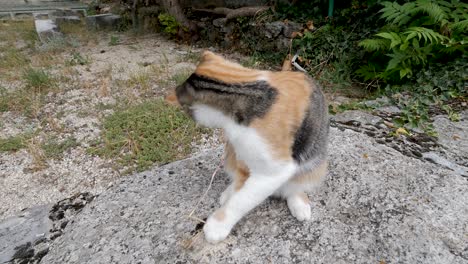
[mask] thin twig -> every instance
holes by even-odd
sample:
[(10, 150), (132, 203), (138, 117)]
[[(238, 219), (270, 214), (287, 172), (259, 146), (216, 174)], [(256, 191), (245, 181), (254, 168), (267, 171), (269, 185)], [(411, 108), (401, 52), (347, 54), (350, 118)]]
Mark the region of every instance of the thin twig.
[(198, 201), (191, 212), (188, 216), (188, 218), (193, 219), (199, 222), (205, 223), (205, 221), (193, 215), (198, 207), (202, 200), (204, 200), (206, 196), (211, 188), (214, 178), (221, 167), (224, 161), (224, 157), (223, 157), (215, 170), (212, 175), (211, 178), (210, 182), (205, 192), (201, 198)]

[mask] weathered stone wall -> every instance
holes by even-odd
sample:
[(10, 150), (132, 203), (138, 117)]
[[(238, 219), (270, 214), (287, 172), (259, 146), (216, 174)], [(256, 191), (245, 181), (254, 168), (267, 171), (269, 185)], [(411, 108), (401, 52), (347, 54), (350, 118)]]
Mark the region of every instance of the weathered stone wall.
[(218, 45), (226, 49), (234, 49), (251, 52), (255, 51), (268, 52), (284, 52), (288, 50), (292, 40), (291, 35), (294, 31), (298, 31), (302, 29), (302, 25), (294, 22), (284, 22), (280, 21), (272, 22), (254, 22), (256, 21), (244, 22), (239, 19), (233, 19), (228, 21), (226, 18), (219, 18), (212, 20), (207, 20), (199, 23), (200, 28), (202, 28), (202, 40), (208, 45)]

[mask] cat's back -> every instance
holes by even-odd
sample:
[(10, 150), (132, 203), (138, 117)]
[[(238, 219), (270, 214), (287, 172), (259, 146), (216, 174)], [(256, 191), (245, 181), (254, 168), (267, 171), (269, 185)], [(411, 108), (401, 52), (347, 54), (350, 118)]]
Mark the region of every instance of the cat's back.
[(317, 141), (325, 142), (328, 135), (328, 119), (326, 102), (321, 89), (309, 76), (300, 72), (282, 71), (280, 72), (265, 72), (265, 79), (268, 83), (277, 93), (276, 100), (264, 117), (257, 119), (252, 122), (251, 126), (257, 129), (269, 142), (275, 146), (276, 156), (281, 159), (293, 158), (298, 162), (315, 155), (316, 152), (325, 153), (326, 146)]

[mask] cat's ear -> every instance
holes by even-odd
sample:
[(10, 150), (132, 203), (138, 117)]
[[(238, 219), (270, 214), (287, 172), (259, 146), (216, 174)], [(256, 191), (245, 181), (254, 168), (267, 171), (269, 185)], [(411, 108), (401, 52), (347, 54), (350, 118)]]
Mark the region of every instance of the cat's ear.
[(292, 59), (292, 55), (290, 54), (288, 54), (284, 60), (283, 63), (282, 67), (282, 71), (292, 71), (292, 65), (291, 61)]
[(210, 51), (207, 50), (203, 52), (201, 56), (201, 62), (203, 62), (217, 59), (221, 58), (219, 56)]

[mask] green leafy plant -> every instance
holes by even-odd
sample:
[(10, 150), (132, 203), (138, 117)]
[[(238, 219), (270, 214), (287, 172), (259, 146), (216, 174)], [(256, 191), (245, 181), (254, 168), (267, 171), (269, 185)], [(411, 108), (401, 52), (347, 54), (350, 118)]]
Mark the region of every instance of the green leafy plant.
[(356, 73), (366, 80), (375, 79), (382, 79), (386, 81), (397, 81), (410, 77), (417, 71), (424, 68), (428, 63), (446, 60), (450, 56), (455, 57), (465, 52), (468, 42), (466, 31), (468, 27), (468, 5), (455, 0), (450, 2), (439, 0), (435, 1), (423, 0), (417, 0), (401, 5), (397, 2), (383, 2), (384, 7), (380, 11), (381, 17), (390, 24), (374, 35), (378, 38), (365, 39), (358, 44), (372, 54), (369, 64), (361, 67)]
[(115, 46), (119, 44), (120, 42), (120, 38), (118, 36), (112, 35), (110, 37), (109, 45), (111, 46)]
[(417, 127), (424, 129), (426, 132), (433, 133), (432, 126), (430, 120), (430, 110), (434, 108), (440, 109), (442, 113), (445, 112), (452, 121), (459, 121), (460, 115), (445, 103), (458, 98), (462, 99), (468, 97), (468, 74), (466, 67), (468, 59), (465, 55), (455, 60), (444, 64), (432, 64), (426, 69), (415, 74), (406, 84), (400, 85), (388, 85), (385, 91), (402, 110), (402, 115), (394, 120), (397, 125), (410, 128)]
[(163, 27), (163, 31), (172, 35), (176, 35), (180, 25), (174, 17), (167, 13), (162, 13), (158, 15), (158, 19), (160, 23)]
[(72, 55), (70, 59), (67, 64), (71, 66), (80, 65), (86, 65), (90, 63), (91, 61), (92, 60), (88, 57), (90, 56), (84, 56), (80, 53), (75, 51), (76, 52), (72, 52)]

